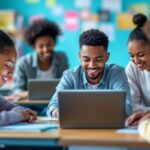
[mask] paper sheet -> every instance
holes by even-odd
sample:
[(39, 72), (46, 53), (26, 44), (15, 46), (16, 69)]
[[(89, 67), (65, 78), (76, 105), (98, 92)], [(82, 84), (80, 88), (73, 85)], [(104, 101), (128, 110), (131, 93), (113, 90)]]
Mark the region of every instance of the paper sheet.
[(138, 134), (138, 130), (135, 126), (135, 128), (128, 128), (120, 129), (115, 132), (119, 133), (130, 134)]
[(42, 132), (50, 129), (54, 129), (59, 127), (59, 125), (55, 124), (45, 124), (29, 123), (17, 123), (19, 124), (5, 126), (1, 127), (0, 128), (0, 132)]

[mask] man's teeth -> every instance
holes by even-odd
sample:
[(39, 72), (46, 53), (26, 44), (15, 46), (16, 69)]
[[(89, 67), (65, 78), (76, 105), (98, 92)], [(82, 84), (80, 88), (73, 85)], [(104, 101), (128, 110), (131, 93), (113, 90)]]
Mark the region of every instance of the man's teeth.
[(94, 73), (98, 70), (94, 69), (96, 70), (88, 70), (92, 73)]

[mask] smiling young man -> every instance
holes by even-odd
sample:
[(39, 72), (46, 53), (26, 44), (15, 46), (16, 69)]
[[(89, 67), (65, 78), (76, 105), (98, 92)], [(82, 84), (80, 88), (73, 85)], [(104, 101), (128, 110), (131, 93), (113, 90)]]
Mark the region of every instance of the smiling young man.
[(124, 69), (116, 65), (107, 65), (106, 62), (107, 62), (109, 57), (109, 53), (107, 51), (109, 41), (107, 36), (102, 32), (98, 30), (92, 29), (87, 31), (86, 31), (81, 34), (80, 39), (80, 47), (79, 56), (81, 64), (77, 67), (76, 68), (65, 71), (57, 87), (56, 93), (55, 93), (50, 101), (47, 112), (48, 116), (58, 117), (58, 91), (64, 89), (108, 89), (121, 90), (125, 90), (127, 94), (126, 99), (126, 115), (129, 115), (131, 112), (130, 97), (129, 86), (127, 80), (127, 78), (125, 74)]

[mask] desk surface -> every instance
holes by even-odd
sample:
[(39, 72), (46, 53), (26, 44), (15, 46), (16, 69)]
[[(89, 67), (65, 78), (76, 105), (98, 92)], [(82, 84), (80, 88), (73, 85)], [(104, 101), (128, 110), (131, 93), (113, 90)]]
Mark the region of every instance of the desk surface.
[(116, 130), (114, 129), (110, 129), (88, 130), (84, 129), (76, 130), (71, 130), (61, 129), (60, 132), (60, 139), (59, 144), (65, 146), (73, 145), (88, 146), (88, 145), (93, 146), (102, 146), (119, 147), (150, 147), (150, 143), (148, 143), (138, 135), (136, 134), (130, 134), (116, 133)]
[[(0, 132), (0, 145), (2, 144), (6, 145), (25, 146), (59, 146), (57, 145), (64, 146), (76, 145), (81, 146), (89, 146), (87, 145), (94, 146), (123, 147), (149, 147), (150, 149), (150, 143), (147, 142), (138, 135), (137, 134), (133, 134), (117, 133), (115, 129), (88, 129), (59, 129), (52, 129), (54, 130), (50, 130), (43, 132), (38, 132), (40, 133), (32, 132), (25, 133), (15, 132)], [(43, 118), (38, 118), (37, 123), (46, 123), (51, 122), (52, 124), (52, 121), (42, 119), (44, 118), (42, 117)], [(57, 123), (57, 121), (53, 121), (53, 123)]]
[[(58, 141), (60, 137), (60, 133), (59, 135), (60, 130), (58, 129), (53, 129), (43, 132), (0, 132), (0, 145), (3, 144), (1, 145), (18, 146), (50, 146), (56, 146), (58, 145)], [(41, 124), (43, 123), (47, 123), (51, 122), (52, 123), (56, 123), (55, 121), (43, 120), (42, 120), (40, 116), (36, 122)]]
[(14, 103), (21, 105), (48, 105), (49, 101), (50, 100), (20, 100), (18, 101), (14, 101)]
[(1, 145), (20, 146), (45, 146), (43, 147), (48, 146), (57, 146), (57, 145), (59, 138), (59, 130), (55, 129), (54, 130), (50, 130), (45, 132), (38, 132), (40, 133), (32, 132), (31, 133), (25, 132), (24, 133), (18, 132), (12, 132), (10, 133), (6, 132), (0, 133), (0, 145), (3, 144)]

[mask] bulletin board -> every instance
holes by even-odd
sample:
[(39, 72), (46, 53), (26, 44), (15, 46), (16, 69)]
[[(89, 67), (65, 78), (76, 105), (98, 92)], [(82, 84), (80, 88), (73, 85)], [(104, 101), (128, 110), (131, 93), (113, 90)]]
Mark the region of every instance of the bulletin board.
[[(56, 22), (60, 27), (63, 34), (59, 38), (55, 50), (58, 51), (60, 50), (65, 52), (68, 58), (70, 67), (71, 69), (79, 64), (78, 51), (79, 53), (79, 36), (82, 32), (91, 28), (96, 28), (104, 31), (109, 37), (110, 42), (108, 50), (110, 53), (110, 57), (108, 63), (118, 64), (119, 65), (125, 67), (129, 61), (129, 56), (127, 48), (127, 42), (129, 34), (133, 27), (134, 27), (131, 20), (133, 14), (139, 11), (148, 15), (150, 10), (148, 0), (88, 0), (13, 0), (9, 1), (9, 0), (0, 1), (0, 10), (14, 10), (22, 14), (24, 21), (24, 27), (28, 26), (28, 25), (32, 20), (40, 18), (47, 18), (52, 21)], [(22, 54), (32, 52), (31, 48), (25, 44), (22, 50)]]

